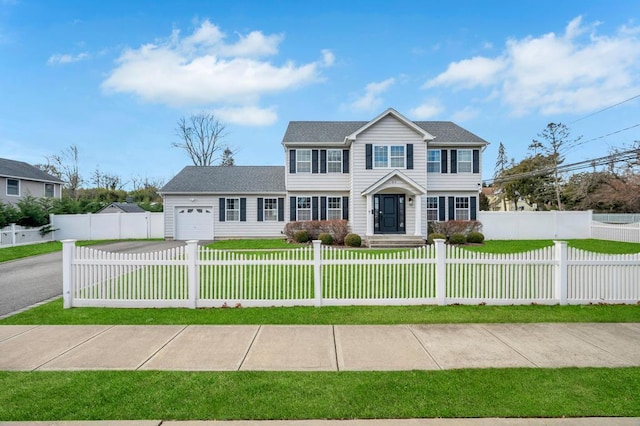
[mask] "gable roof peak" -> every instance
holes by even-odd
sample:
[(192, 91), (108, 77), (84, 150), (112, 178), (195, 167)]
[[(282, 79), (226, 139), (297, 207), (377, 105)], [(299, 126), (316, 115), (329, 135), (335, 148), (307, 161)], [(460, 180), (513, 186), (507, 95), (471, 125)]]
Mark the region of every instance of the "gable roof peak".
[(424, 141), (431, 141), (435, 140), (435, 136), (426, 131), (426, 130), (404, 116), (394, 109), (390, 107), (372, 120), (371, 120), (344, 139), (354, 141), (358, 135), (371, 127), (375, 124), (388, 116), (392, 116), (422, 136)]

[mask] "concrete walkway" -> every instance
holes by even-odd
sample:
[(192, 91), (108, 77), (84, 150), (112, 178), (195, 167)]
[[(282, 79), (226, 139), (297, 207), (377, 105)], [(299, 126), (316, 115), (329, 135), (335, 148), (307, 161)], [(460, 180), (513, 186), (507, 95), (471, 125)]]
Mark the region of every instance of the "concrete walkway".
[(256, 325), (236, 326), (126, 326), (93, 325), (79, 326), (0, 326), (0, 370), (162, 370), (235, 371), (239, 370), (288, 371), (430, 370), (472, 368), (549, 367), (607, 367), (640, 366), (640, 323), (537, 323), (533, 324), (482, 324), (363, 326), (260, 326)]

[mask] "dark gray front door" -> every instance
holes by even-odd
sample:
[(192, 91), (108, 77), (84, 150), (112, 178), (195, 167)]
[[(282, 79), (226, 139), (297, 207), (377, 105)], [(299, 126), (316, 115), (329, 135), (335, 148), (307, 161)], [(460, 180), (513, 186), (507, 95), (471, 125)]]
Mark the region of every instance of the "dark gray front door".
[(374, 196), (374, 214), (376, 215), (375, 226), (375, 233), (383, 234), (400, 233), (405, 233), (405, 220), (404, 195), (392, 194), (378, 194)]

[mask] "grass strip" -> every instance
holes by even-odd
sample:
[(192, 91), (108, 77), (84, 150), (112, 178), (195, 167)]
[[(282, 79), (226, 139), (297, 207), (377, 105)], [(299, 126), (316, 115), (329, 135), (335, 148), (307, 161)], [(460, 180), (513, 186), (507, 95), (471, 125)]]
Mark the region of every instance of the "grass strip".
[(359, 324), (425, 324), (448, 323), (524, 323), (557, 322), (640, 322), (640, 305), (582, 305), (554, 306), (536, 305), (512, 306), (480, 306), (462, 305), (440, 306), (427, 305), (413, 306), (381, 306), (309, 307), (235, 308), (211, 309), (146, 308), (81, 308), (63, 309), (62, 300), (58, 299), (0, 321), (0, 325), (21, 325), (126, 324), (133, 325), (156, 324), (166, 325), (185, 324), (237, 325), (248, 324), (285, 324), (289, 325), (308, 324), (338, 325)]
[(7, 421), (154, 419), (177, 420), (226, 419), (324, 419), (500, 417), (579, 417), (640, 416), (640, 368), (566, 368), (562, 369), (496, 369), (429, 371), (379, 372), (174, 372), (151, 371), (0, 372), (0, 420)]
[[(52, 241), (52, 242), (0, 248), (0, 262), (4, 262), (12, 260), (60, 251), (62, 250), (62, 243), (58, 241)], [(76, 242), (76, 246), (86, 246), (102, 244), (113, 242), (132, 241), (141, 241), (134, 239), (126, 239), (122, 240), (85, 240)], [(155, 241), (155, 239), (145, 240), (143, 241)], [(158, 239), (157, 241), (162, 241)]]

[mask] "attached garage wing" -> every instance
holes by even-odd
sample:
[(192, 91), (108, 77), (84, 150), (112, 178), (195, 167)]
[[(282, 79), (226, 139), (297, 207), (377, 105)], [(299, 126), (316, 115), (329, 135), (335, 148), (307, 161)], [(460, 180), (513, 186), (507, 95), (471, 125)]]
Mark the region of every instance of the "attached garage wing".
[(176, 228), (175, 237), (176, 240), (190, 240), (194, 239), (201, 240), (212, 240), (214, 237), (214, 223), (213, 208), (209, 206), (203, 207), (190, 206), (188, 207), (177, 207), (175, 213)]

